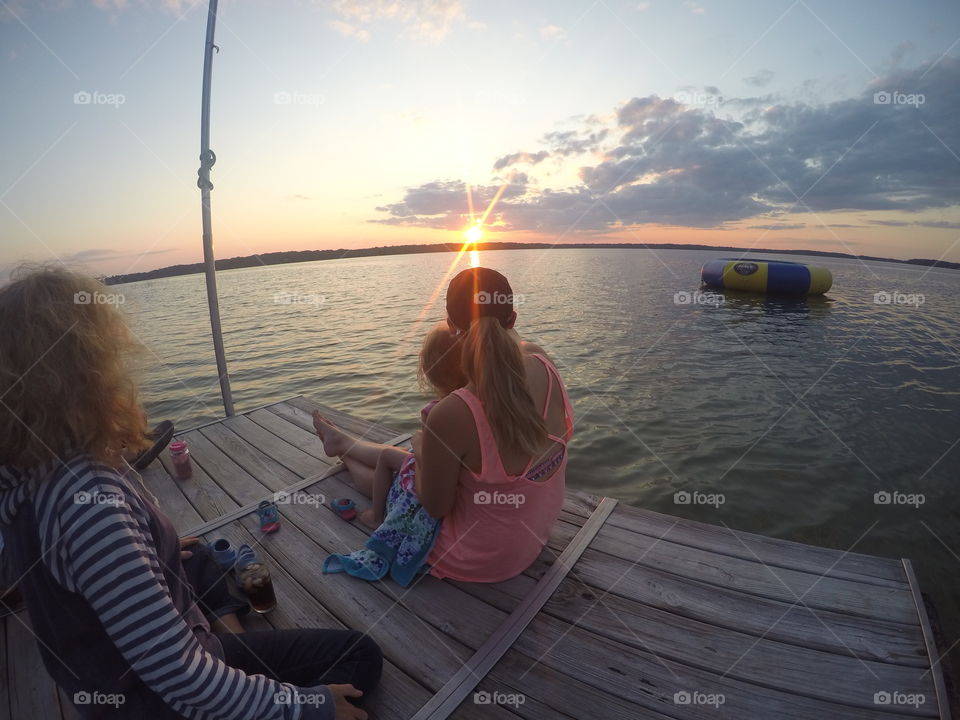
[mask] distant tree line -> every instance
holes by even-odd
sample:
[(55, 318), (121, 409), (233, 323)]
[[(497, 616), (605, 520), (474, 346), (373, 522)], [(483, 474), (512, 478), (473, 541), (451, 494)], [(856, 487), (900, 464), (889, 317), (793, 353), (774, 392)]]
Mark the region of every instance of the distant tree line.
[[(722, 251), (789, 254), (830, 257), (900, 263), (956, 269), (960, 269), (960, 264), (941, 260), (913, 259), (903, 261), (890, 258), (856, 255), (837, 252), (806, 250), (761, 249), (689, 244), (661, 244), (647, 245), (635, 243), (565, 243), (559, 246), (548, 243), (484, 242), (477, 249), (482, 251), (495, 250), (544, 249), (558, 250), (574, 248), (603, 249), (672, 249)], [(436, 244), (401, 245), (356, 249), (315, 250), (275, 252), (216, 260), (216, 270), (225, 270), (291, 263), (350, 258), (423, 253), (458, 252), (464, 247), (459, 243), (440, 243)], [(103, 282), (112, 285), (161, 278), (200, 273), (204, 271), (204, 263), (194, 263), (169, 266), (150, 271), (102, 277)]]

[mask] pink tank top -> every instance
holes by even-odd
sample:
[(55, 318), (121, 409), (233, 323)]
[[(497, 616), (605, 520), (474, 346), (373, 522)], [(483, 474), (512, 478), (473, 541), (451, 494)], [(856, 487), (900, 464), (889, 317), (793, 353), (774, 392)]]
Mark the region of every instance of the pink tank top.
[[(572, 408), (564, 386), (555, 368), (544, 356), (536, 354), (537, 358), (547, 370), (548, 386), (543, 412), (545, 419), (550, 406), (555, 381), (562, 398), (565, 421), (565, 437), (547, 436), (561, 445), (560, 450), (535, 468), (531, 467), (533, 458), (520, 475), (508, 475), (503, 466), (493, 434), (479, 399), (464, 387), (454, 392), (470, 409), (476, 426), (481, 453), (481, 470), (478, 475), (466, 468), (461, 468), (455, 501), (451, 510), (443, 519), (437, 539), (428, 559), (434, 576), (470, 582), (498, 582), (518, 575), (532, 564), (546, 543), (553, 525), (558, 517), (564, 501), (567, 446), (573, 432)], [(553, 474), (546, 481), (537, 481), (530, 478), (547, 475), (554, 468)]]

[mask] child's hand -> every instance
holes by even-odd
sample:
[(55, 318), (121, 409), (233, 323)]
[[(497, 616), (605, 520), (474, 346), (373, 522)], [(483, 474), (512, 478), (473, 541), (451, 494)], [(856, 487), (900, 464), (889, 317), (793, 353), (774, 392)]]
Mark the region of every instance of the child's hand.
[(187, 559), (193, 556), (192, 551), (185, 549), (199, 542), (201, 538), (189, 536), (180, 538), (181, 556), (182, 559)]

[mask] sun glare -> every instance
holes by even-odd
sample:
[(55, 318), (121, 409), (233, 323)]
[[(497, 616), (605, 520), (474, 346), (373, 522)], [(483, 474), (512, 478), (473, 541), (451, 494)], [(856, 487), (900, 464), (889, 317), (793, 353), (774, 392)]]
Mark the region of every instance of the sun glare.
[(482, 239), (483, 233), (479, 225), (474, 225), (465, 232), (465, 236), (468, 242), (475, 244)]
[(465, 249), (469, 248), (470, 254), (470, 267), (479, 267), (479, 254), (477, 246), (483, 235), (479, 222), (466, 230), (464, 234), (466, 239), (465, 245)]

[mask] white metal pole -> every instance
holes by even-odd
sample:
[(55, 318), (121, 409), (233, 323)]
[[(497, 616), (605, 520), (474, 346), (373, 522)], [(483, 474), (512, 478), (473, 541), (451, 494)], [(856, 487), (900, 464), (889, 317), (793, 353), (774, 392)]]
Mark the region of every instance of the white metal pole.
[(209, 145), (210, 103), (212, 63), (214, 50), (218, 50), (214, 43), (214, 38), (218, 0), (209, 1), (202, 84), (201, 138), (200, 167), (198, 171), (198, 185), (201, 190), (203, 245), (207, 295), (212, 334), (222, 397), (226, 415), (231, 417), (235, 414), (223, 342), (217, 291), (215, 258), (213, 246), (210, 200), (210, 192), (213, 186), (210, 180), (210, 170), (216, 161), (216, 157)]

